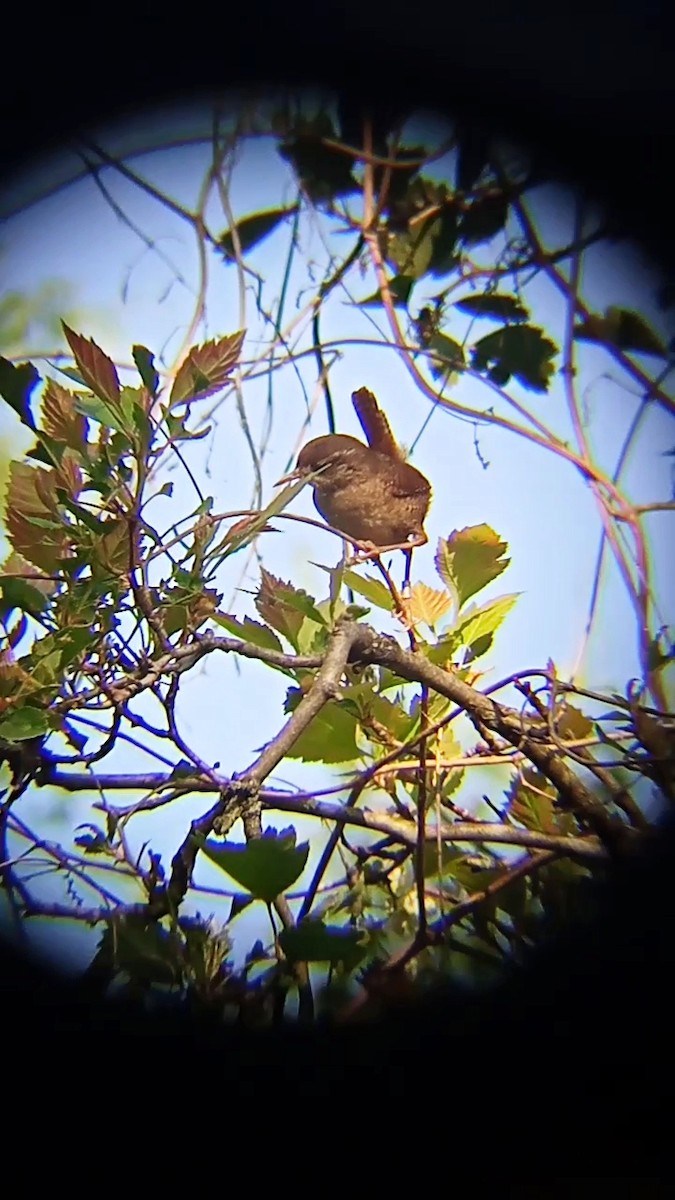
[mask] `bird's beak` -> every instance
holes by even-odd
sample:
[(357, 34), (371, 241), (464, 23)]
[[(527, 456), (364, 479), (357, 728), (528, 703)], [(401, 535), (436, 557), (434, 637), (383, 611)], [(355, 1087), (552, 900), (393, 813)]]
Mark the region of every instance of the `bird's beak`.
[(303, 469), (296, 468), (279, 479), (273, 486), (279, 486), (284, 484), (291, 483), (304, 477), (307, 473)]

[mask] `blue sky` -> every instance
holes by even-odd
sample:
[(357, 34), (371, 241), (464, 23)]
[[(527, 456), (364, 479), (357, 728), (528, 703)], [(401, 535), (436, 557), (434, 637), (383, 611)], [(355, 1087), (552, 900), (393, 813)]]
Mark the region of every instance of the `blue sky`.
[[(361, 435), (349, 398), (353, 389), (366, 385), (381, 399), (399, 442), (415, 447), (413, 461), (433, 481), (434, 499), (427, 525), (429, 544), (415, 554), (414, 577), (437, 587), (433, 558), (438, 538), (464, 526), (487, 522), (508, 542), (511, 566), (486, 594), (522, 593), (497, 638), (486, 683), (553, 658), (562, 677), (574, 667), (582, 642), (601, 527), (593, 497), (576, 470), (559, 457), (491, 425), (477, 429), (483, 468), (474, 448), (474, 426), (432, 406), (416, 387), (391, 347), (348, 344), (350, 339), (386, 339), (386, 321), (380, 309), (361, 310), (354, 302), (374, 292), (374, 276), (354, 270), (331, 298), (321, 325), (323, 341), (344, 343), (329, 376), (340, 431)], [(71, 283), (81, 333), (94, 339), (119, 362), (130, 362), (130, 345), (141, 342), (170, 363), (192, 319), (198, 258), (195, 234), (179, 217), (108, 168), (101, 178), (118, 206), (169, 258), (188, 286), (116, 215), (88, 176), (8, 219), (1, 240), (0, 287), (31, 291), (55, 276)], [(183, 734), (200, 756), (241, 772), (279, 727), (285, 688), (281, 677), (248, 663), (239, 672), (233, 659), (212, 655), (183, 682), (180, 712)], [(313, 356), (298, 360), (298, 373), (289, 365), (272, 376), (273, 427), (263, 467), (265, 501), (304, 440), (327, 431)], [(588, 432), (601, 464), (610, 472), (640, 400), (637, 389), (601, 349), (585, 344), (579, 350), (579, 389), (588, 410)], [(249, 507), (254, 471), (232, 395), (215, 408), (212, 436), (189, 447), (187, 455), (205, 493), (214, 496), (216, 511)], [(606, 567), (598, 617), (577, 679), (594, 689), (621, 689), (639, 670), (633, 613), (612, 562)], [(666, 337), (667, 321), (654, 305), (657, 276), (635, 247), (603, 244), (586, 252), (582, 293), (591, 310), (615, 304), (638, 310)], [(296, 200), (293, 176), (269, 138), (258, 138), (241, 150), (230, 184), (230, 203), (236, 217)], [(325, 592), (324, 576), (311, 562), (336, 563), (338, 541), (299, 523), (279, 522), (280, 533), (266, 535), (259, 544), (266, 568), (320, 596)], [(662, 453), (675, 445), (673, 421), (656, 405), (646, 418), (624, 477), (625, 492), (638, 504), (670, 498), (673, 461)], [(325, 221), (306, 211), (301, 218), (284, 322), (310, 299), (322, 277), (329, 249), (338, 256), (350, 248), (354, 236), (334, 233), (324, 242)], [(127, 159), (133, 169), (184, 206), (194, 206), (210, 156), (209, 142)], [(236, 270), (209, 251), (206, 317), (194, 340), (223, 335), (241, 327)], [(208, 805), (197, 797), (135, 820), (129, 835), (138, 849), (146, 838), (168, 863), (190, 820)], [(75, 821), (92, 819), (89, 797), (39, 794), (22, 798), (22, 817), (56, 839), (65, 838)], [(96, 134), (109, 153), (151, 144), (159, 131), (166, 140), (196, 131), (201, 115), (195, 110)], [(275, 312), (289, 248), (290, 224), (286, 222), (246, 257), (247, 264), (264, 278), (263, 304)], [(530, 206), (543, 240), (560, 245), (572, 240), (572, 193), (550, 186), (539, 189)], [(655, 513), (649, 519), (650, 548), (664, 621), (672, 620), (671, 513)], [(251, 612), (258, 571), (241, 554), (228, 561), (219, 582), (225, 608), (239, 616)], [(572, 436), (559, 376), (548, 395), (539, 396), (510, 383), (508, 391), (570, 443)], [(541, 275), (525, 291), (535, 321), (560, 343), (565, 303)], [(164, 474), (174, 482), (173, 496), (154, 504), (158, 525), (195, 507), (194, 491), (178, 463)], [(256, 445), (268, 418), (268, 380), (264, 377), (244, 382), (246, 416)], [(495, 401), (477, 380), (464, 377), (452, 389), (453, 398), (481, 410)], [(309, 786), (326, 783), (326, 770), (286, 762), (275, 777)], [(254, 357), (264, 331), (250, 289), (246, 296), (246, 358)], [(151, 761), (122, 745), (105, 763), (108, 770), (152, 769)], [(408, 144), (441, 136), (441, 126), (428, 117), (409, 128)], [(0, 430), (17, 452), (26, 445), (10, 413), (1, 407)], [(205, 215), (215, 233), (228, 226), (215, 192)], [(471, 776), (475, 795), (496, 784), (486, 771)], [(469, 320), (457, 313), (447, 333), (461, 341)], [(37, 936), (43, 945), (54, 945), (55, 928), (41, 921)], [(308, 488), (292, 508), (316, 517)], [(15, 181), (6, 204), (28, 194), (25, 181)], [(52, 180), (74, 160), (66, 155), (49, 166)], [(442, 179), (452, 164), (446, 158), (426, 172)], [(314, 822), (293, 820), (302, 838), (317, 829)], [(223, 878), (206, 866), (198, 878), (223, 885)], [(244, 937), (258, 918), (250, 913), (239, 919)], [(43, 343), (26, 346), (26, 355), (57, 348)], [(280, 828), (291, 823), (284, 814), (272, 814), (270, 822)], [(62, 897), (64, 885), (52, 881), (44, 886)], [(655, 372), (655, 359), (642, 359), (645, 368)], [(214, 907), (208, 900), (195, 906), (208, 913)], [(299, 344), (312, 345), (308, 329)], [(489, 259), (493, 247), (479, 249)]]

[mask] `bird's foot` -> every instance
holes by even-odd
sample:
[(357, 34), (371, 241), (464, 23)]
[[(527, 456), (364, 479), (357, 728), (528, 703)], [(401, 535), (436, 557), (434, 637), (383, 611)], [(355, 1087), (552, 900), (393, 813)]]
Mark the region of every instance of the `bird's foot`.
[(351, 567), (375, 558), (379, 558), (382, 552), (381, 548), (371, 541), (363, 540), (365, 541), (354, 542), (353, 545), (356, 552), (346, 560), (345, 567)]

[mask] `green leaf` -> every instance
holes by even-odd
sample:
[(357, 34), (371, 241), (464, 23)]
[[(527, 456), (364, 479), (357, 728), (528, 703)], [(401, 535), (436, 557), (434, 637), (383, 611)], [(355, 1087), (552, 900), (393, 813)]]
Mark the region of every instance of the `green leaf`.
[(309, 842), (296, 846), (296, 832), (291, 828), (278, 833), (273, 830), (266, 831), (262, 837), (252, 839), (244, 844), (219, 842), (212, 840), (204, 841), (200, 846), (206, 856), (256, 898), (269, 903), (295, 883), (304, 869), (309, 851)]
[(554, 811), (554, 796), (549, 783), (540, 773), (532, 769), (525, 768), (522, 773), (505, 793), (509, 802), (509, 814), (519, 823), (531, 831), (550, 833), (559, 832), (558, 821), (559, 814)]
[(49, 733), (51, 729), (51, 724), (47, 715), (44, 711), (31, 707), (26, 707), (12, 711), (7, 717), (0, 721), (0, 735), (9, 741), (18, 742)]
[[(308, 762), (318, 762), (334, 764), (353, 761), (359, 757), (360, 752), (356, 742), (356, 734), (358, 726), (356, 716), (342, 704), (334, 701), (328, 701), (313, 719), (309, 726), (301, 733), (287, 753), (287, 757)], [(296, 707), (301, 698), (300, 689), (294, 689), (287, 697), (285, 711), (289, 711), (290, 706)]]
[(515, 604), (520, 594), (520, 592), (499, 597), (481, 606), (473, 605), (464, 612), (460, 621), (451, 632), (452, 643), (456, 646), (462, 645), (473, 649), (472, 659), (479, 657), (489, 649), (493, 636)]
[(229, 632), (240, 637), (246, 641), (261, 648), (282, 651), (282, 645), (275, 633), (266, 625), (261, 624), (247, 617), (241, 622), (229, 614), (215, 612), (211, 619)]
[(435, 241), (443, 229), (439, 215), (433, 213), (424, 218), (410, 230), (389, 236), (386, 246), (386, 257), (397, 269), (398, 274), (406, 276), (414, 280), (421, 278), (430, 267), (434, 254)]
[(392, 612), (394, 607), (394, 602), (387, 588), (381, 581), (368, 576), (363, 577), (352, 570), (347, 570), (344, 574), (343, 582), (348, 588), (362, 596), (371, 604), (385, 611)]
[(122, 414), (113, 410), (110, 406), (93, 394), (81, 393), (74, 393), (74, 406), (76, 411), (96, 421), (105, 427), (110, 428), (127, 436), (128, 430)]
[[(410, 275), (398, 274), (389, 279), (389, 289), (393, 303), (406, 306), (415, 281)], [(379, 288), (370, 296), (357, 302), (358, 307), (383, 306), (382, 294)]]
[(464, 350), (457, 341), (440, 332), (435, 332), (428, 342), (428, 348), (430, 352), (430, 369), (433, 376), (438, 379), (442, 378), (447, 382), (452, 381), (465, 366)]
[(323, 618), (316, 608), (314, 598), (302, 590), (294, 588), (292, 584), (282, 581), (261, 567), (261, 584), (254, 602), (260, 616), (290, 642), (294, 649), (299, 650), (298, 636), (307, 615), (318, 624), (324, 624)]
[(497, 234), (505, 226), (508, 214), (508, 199), (501, 193), (493, 192), (476, 199), (464, 213), (461, 219), (459, 229), (459, 236), (465, 245), (475, 245), (489, 240)]
[(455, 302), (454, 306), (463, 312), (474, 316), (514, 322), (526, 320), (529, 316), (528, 310), (515, 295), (489, 292), (478, 295), (469, 295)]
[(156, 396), (159, 385), (159, 376), (154, 365), (154, 356), (152, 352), (144, 346), (136, 343), (132, 348), (132, 355), (140, 376), (145, 387), (153, 398)]
[(459, 609), (473, 595), (480, 591), (508, 567), (510, 560), (502, 558), (509, 545), (501, 541), (493, 529), (485, 523), (452, 532), (447, 539), (439, 539), (435, 559), (435, 563), (440, 577), (456, 598)]
[(492, 381), (503, 387), (513, 375), (524, 387), (537, 392), (547, 392), (554, 369), (551, 359), (558, 353), (558, 349), (539, 327), (526, 324), (522, 325), (507, 325), (477, 342), (472, 349), (472, 368), (477, 371), (486, 371)]
[(591, 736), (595, 728), (594, 723), (587, 715), (573, 705), (566, 702), (556, 721), (556, 726), (559, 736), (565, 739), (583, 739)]
[(36, 616), (43, 612), (57, 585), (53, 580), (25, 578), (40, 575), (35, 567), (15, 551), (9, 557), (0, 571), (0, 587), (2, 591), (2, 600), (0, 604), (0, 611), (4, 616), (13, 608), (18, 608), (27, 613)]
[(284, 953), (291, 962), (327, 962), (334, 966), (342, 964), (346, 971), (351, 971), (359, 964), (367, 952), (367, 948), (364, 944), (365, 932), (348, 927), (338, 926), (329, 926), (318, 920), (306, 920), (297, 925), (281, 930), (279, 937), (279, 943)]
[[(292, 206), (257, 212), (244, 218), (235, 225), (242, 253), (246, 253), (266, 237), (288, 216), (297, 212), (298, 204)], [(217, 240), (218, 247), (223, 253), (226, 260), (233, 261), (236, 257), (232, 229), (228, 228)]]
[(34, 431), (36, 427), (30, 406), (30, 397), (36, 385), (41, 378), (35, 367), (30, 363), (16, 365), (0, 355), (0, 393), (8, 404), (17, 414), (24, 425)]
[(605, 311), (605, 316), (591, 315), (574, 327), (574, 335), (578, 339), (615, 347), (625, 351), (649, 354), (661, 357), (667, 357), (667, 350), (663, 341), (651, 328), (639, 313), (616, 306), (610, 306)]

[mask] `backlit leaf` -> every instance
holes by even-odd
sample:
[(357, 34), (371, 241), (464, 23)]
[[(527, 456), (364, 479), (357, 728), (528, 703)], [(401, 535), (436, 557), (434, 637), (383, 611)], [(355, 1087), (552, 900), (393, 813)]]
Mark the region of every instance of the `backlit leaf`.
[(200, 844), (204, 854), (256, 898), (269, 903), (296, 882), (304, 869), (309, 851), (309, 842), (296, 846), (296, 832), (291, 828), (280, 833), (273, 830), (266, 831), (262, 837), (254, 838), (243, 844), (207, 840)]
[(481, 590), (506, 569), (510, 561), (502, 556), (508, 547), (487, 523), (452, 532), (447, 539), (439, 539), (435, 560), (438, 572), (443, 581), (457, 599), (459, 609), (465, 601)]
[(80, 374), (86, 386), (100, 399), (115, 409), (120, 396), (120, 384), (115, 365), (112, 360), (92, 339), (88, 339), (74, 332), (62, 321), (63, 330), (76, 362)]
[(246, 331), (239, 331), (218, 340), (212, 340), (191, 349), (178, 370), (171, 392), (170, 401), (172, 405), (211, 395), (223, 388), (228, 381), (239, 359)]
[(213, 617), (214, 622), (231, 633), (254, 645), (267, 649), (282, 651), (282, 645), (273, 630), (268, 627), (247, 617), (240, 621), (230, 615), (219, 612), (214, 612)]
[(446, 591), (432, 588), (422, 582), (418, 582), (413, 587), (408, 606), (413, 622), (423, 622), (433, 629), (438, 622), (447, 614), (452, 605), (452, 600)]
[(473, 658), (478, 657), (488, 649), (493, 636), (515, 604), (520, 593), (501, 596), (480, 606), (472, 606), (464, 611), (461, 619), (453, 630), (451, 636), (455, 646), (475, 647), (485, 639), (489, 639), (485, 646), (480, 646), (480, 652), (474, 649)]
[(76, 408), (76, 398), (73, 393), (50, 378), (46, 384), (42, 401), (42, 425), (45, 433), (57, 441), (62, 442), (77, 451), (81, 451), (86, 443), (88, 426), (86, 419)]
[(361, 754), (356, 742), (358, 723), (355, 714), (344, 705), (335, 701), (329, 701), (322, 708), (309, 725), (300, 735), (286, 755), (290, 758), (309, 762), (319, 762), (335, 764), (354, 761)]
[(394, 603), (388, 589), (380, 580), (367, 576), (362, 576), (352, 570), (346, 570), (343, 579), (344, 584), (354, 592), (364, 597), (368, 602), (376, 607), (389, 612), (393, 611)]
[(13, 711), (6, 717), (0, 721), (0, 737), (5, 738), (9, 741), (18, 742), (46, 734), (51, 731), (51, 725), (47, 713), (32, 707), (25, 707)]

